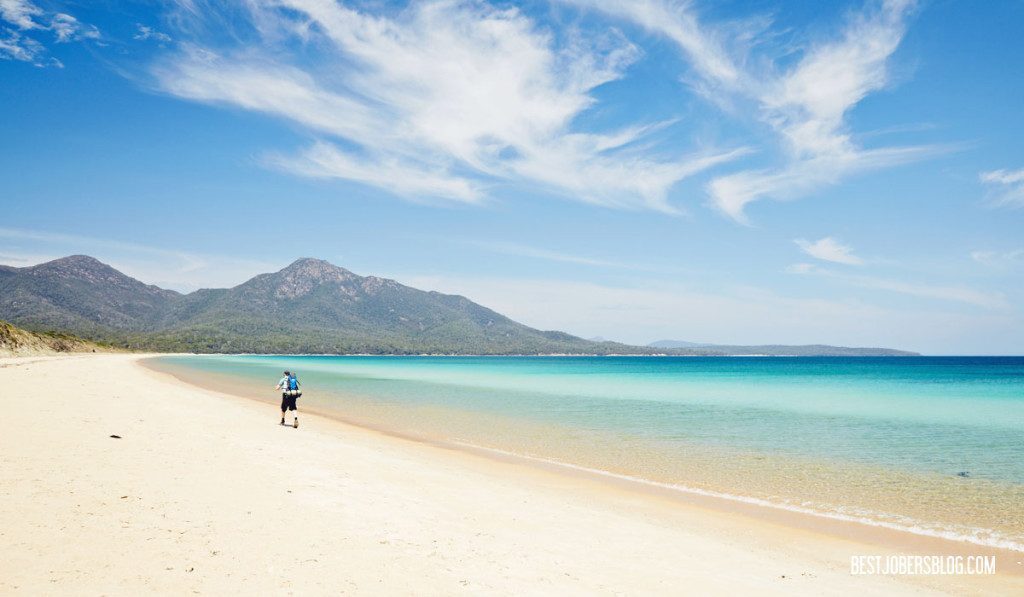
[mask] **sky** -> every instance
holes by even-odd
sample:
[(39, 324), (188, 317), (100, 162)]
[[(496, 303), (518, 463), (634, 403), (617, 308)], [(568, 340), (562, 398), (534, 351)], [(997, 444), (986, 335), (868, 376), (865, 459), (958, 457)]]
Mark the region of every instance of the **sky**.
[(897, 348), (929, 354), (1024, 354), (1024, 23), (1024, 1), (554, 0), (548, 2), (267, 0), (0, 0), (0, 264), (25, 267), (73, 254), (88, 254), (144, 282), (186, 293), (201, 288), (228, 288), (307, 256), (418, 288), (465, 296), (531, 327), (642, 345), (662, 339), (725, 344), (822, 344)]

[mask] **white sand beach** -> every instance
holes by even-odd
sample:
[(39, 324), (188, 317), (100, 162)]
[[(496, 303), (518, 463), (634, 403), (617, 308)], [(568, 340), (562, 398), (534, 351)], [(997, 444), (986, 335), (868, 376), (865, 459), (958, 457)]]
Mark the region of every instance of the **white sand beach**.
[[(400, 438), (303, 413), (300, 428), (281, 427), (276, 406), (190, 386), (140, 365), (141, 355), (101, 354), (0, 358), (0, 399), (4, 414), (0, 434), (0, 595), (558, 595), (1024, 595), (1023, 555), (934, 540), (893, 537), (876, 530), (841, 530), (835, 521), (792, 520), (686, 500), (516, 461)], [(850, 556), (982, 554), (998, 556), (997, 575), (851, 575)], [(266, 380), (270, 397), (275, 379)]]

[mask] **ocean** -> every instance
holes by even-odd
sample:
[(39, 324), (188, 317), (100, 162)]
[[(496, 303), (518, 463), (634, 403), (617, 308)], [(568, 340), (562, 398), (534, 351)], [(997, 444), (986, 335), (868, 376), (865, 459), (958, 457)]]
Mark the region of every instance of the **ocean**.
[(427, 357), (317, 356), (171, 356), (157, 358), (152, 365), (191, 381), (278, 403), (279, 395), (272, 390), (285, 368), (297, 374), (304, 388), (300, 408), (379, 429), (553, 463), (666, 488), (1024, 552), (1024, 358), (1016, 357), (707, 357)]

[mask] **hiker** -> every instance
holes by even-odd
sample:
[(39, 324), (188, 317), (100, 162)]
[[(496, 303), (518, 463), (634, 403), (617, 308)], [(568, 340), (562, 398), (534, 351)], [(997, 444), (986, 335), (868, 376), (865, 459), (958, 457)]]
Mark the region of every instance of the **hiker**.
[(282, 414), (281, 421), (281, 425), (285, 425), (285, 416), (287, 410), (294, 412), (293, 425), (296, 429), (299, 425), (297, 415), (296, 399), (301, 395), (298, 379), (288, 371), (284, 371), (284, 375), (275, 388), (277, 390), (282, 390), (282, 397), (281, 408)]

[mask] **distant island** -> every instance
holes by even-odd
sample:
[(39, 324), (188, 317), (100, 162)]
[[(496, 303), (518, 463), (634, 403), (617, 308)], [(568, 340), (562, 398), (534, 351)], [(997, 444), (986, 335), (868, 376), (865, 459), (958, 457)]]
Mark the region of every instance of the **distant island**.
[(752, 356), (756, 355), (775, 356), (920, 356), (919, 353), (883, 348), (854, 348), (825, 345), (757, 345), (751, 346), (707, 344), (669, 340), (660, 340), (646, 345), (650, 348), (659, 348), (671, 350), (704, 350), (732, 356)]
[(657, 343), (641, 347), (598, 339), (588, 340), (558, 331), (541, 331), (521, 324), (461, 296), (418, 290), (388, 279), (358, 275), (322, 260), (304, 258), (275, 273), (263, 274), (230, 289), (202, 289), (187, 295), (142, 283), (89, 256), (76, 255), (25, 268), (0, 266), (0, 319), (31, 331), (73, 335), (105, 346), (163, 352), (287, 354), (370, 354), (533, 355), (556, 354), (581, 355), (673, 355), (718, 356), (733, 354), (891, 356), (915, 354), (896, 350), (820, 346), (798, 347), (773, 346), (755, 347), (705, 345), (668, 346)]

